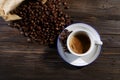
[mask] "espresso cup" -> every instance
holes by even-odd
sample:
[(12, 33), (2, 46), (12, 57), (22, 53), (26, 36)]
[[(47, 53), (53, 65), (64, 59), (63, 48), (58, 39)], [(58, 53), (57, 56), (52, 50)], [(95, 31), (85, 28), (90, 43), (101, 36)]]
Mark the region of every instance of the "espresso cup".
[(98, 45), (102, 45), (103, 44), (102, 41), (98, 40), (95, 39), (93, 34), (90, 32), (84, 29), (78, 29), (80, 30), (75, 30), (72, 32), (70, 34), (67, 39), (67, 47), (71, 54), (78, 56), (84, 56), (89, 54), (94, 53), (96, 48), (94, 48)]

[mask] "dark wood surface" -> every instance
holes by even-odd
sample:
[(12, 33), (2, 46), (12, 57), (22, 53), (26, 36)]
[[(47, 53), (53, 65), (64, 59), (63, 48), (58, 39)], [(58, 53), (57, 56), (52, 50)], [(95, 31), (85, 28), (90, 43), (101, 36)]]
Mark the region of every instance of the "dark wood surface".
[(89, 24), (95, 28), (100, 34), (102, 40), (104, 44), (102, 48), (101, 54), (96, 61), (91, 64), (88, 66), (81, 68), (74, 67), (67, 64), (60, 58), (56, 49), (52, 49), (44, 46), (39, 45), (36, 43), (27, 43), (26, 38), (19, 33), (17, 29), (10, 28), (4, 20), (0, 18), (0, 80), (26, 80), (24, 79), (33, 80), (120, 80), (120, 0), (69, 0), (70, 5), (70, 9), (66, 11), (69, 15), (70, 14), (75, 23), (76, 22), (83, 22)]

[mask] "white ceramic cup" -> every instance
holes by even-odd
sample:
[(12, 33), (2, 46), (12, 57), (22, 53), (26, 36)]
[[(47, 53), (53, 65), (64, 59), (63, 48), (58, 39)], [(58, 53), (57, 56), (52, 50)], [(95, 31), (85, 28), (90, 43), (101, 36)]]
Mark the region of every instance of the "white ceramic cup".
[[(84, 29), (85, 30), (82, 29), (78, 29), (80, 30), (75, 30), (72, 32), (70, 34), (67, 39), (67, 47), (71, 54), (72, 52), (73, 55), (80, 56), (84, 56), (89, 54), (94, 53), (96, 48), (94, 48), (98, 45), (102, 45), (103, 44), (102, 41), (98, 40), (95, 39), (93, 34), (90, 32)], [(70, 46), (70, 40), (73, 39), (71, 38), (77, 34), (77, 35), (81, 34), (79, 35), (84, 34), (89, 38), (90, 42), (90, 46), (88, 50), (84, 53), (77, 53), (72, 50)]]

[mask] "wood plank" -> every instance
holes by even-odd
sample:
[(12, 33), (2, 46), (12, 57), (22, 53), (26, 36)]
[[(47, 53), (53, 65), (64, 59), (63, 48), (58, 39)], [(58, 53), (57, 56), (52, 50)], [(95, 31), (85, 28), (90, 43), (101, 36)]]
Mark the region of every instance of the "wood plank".
[(120, 55), (120, 48), (106, 48), (103, 46), (101, 53), (102, 54), (107, 54), (111, 55), (112, 54), (116, 54)]
[(104, 43), (104, 47), (111, 48), (111, 47), (116, 48), (120, 48), (120, 35), (101, 35), (102, 40)]
[[(23, 79), (21, 78), (28, 79), (43, 79), (48, 80), (46, 79), (51, 79), (66, 80), (66, 79), (73, 80), (77, 80), (81, 79), (86, 80), (89, 78), (89, 79), (102, 80), (119, 80), (120, 69), (119, 66), (120, 66), (119, 55), (101, 55), (95, 62), (90, 65), (86, 67), (81, 68), (74, 67), (64, 63), (60, 58), (56, 52), (54, 53), (49, 53), (49, 52), (45, 54), (33, 54), (35, 53), (27, 54), (26, 53), (16, 54), (0, 53), (0, 67), (1, 65), (0, 73), (1, 77), (0, 78), (6, 79), (10, 78), (14, 79), (15, 78)], [(100, 76), (101, 75), (103, 76)]]
[(119, 11), (120, 13), (120, 4), (119, 6), (120, 2), (119, 0), (100, 0), (102, 1), (96, 0), (78, 0), (72, 1), (74, 0), (69, 0), (70, 9), (69, 9), (71, 13), (69, 14), (74, 14), (74, 12), (79, 12), (88, 13), (94, 15), (98, 15), (99, 17), (99, 15), (103, 17), (107, 15), (107, 16), (110, 15), (108, 16), (113, 15), (115, 16), (116, 15), (120, 16)]

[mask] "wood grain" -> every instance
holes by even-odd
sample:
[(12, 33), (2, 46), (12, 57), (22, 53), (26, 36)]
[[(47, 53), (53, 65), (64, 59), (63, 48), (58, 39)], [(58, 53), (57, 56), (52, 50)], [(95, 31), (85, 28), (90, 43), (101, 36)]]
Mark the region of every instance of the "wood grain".
[(64, 11), (67, 12), (70, 16), (74, 23), (79, 22), (87, 23), (88, 24), (92, 26), (99, 32), (102, 40), (104, 44), (102, 48), (101, 54), (96, 61), (88, 66), (80, 68), (78, 67), (74, 67), (66, 63), (62, 60), (58, 54), (57, 49), (49, 48), (45, 46), (42, 46), (34, 42), (32, 43), (27, 43), (26, 38), (27, 40), (27, 38), (20, 34), (18, 30), (13, 28), (10, 28), (4, 20), (0, 18), (0, 80), (12, 80), (10, 79), (17, 80), (27, 80), (25, 79), (32, 80), (82, 80), (118, 80), (120, 79), (119, 74), (120, 76), (120, 4), (120, 0), (70, 0), (68, 1), (70, 8), (71, 9)]

